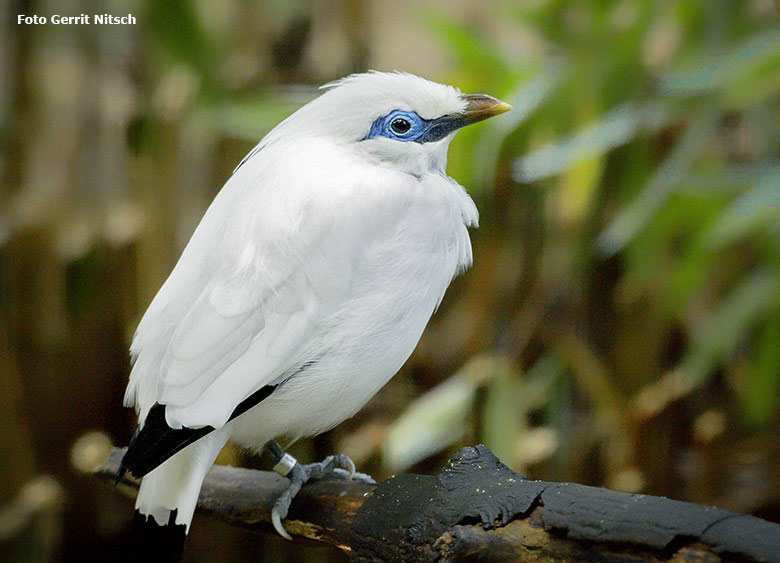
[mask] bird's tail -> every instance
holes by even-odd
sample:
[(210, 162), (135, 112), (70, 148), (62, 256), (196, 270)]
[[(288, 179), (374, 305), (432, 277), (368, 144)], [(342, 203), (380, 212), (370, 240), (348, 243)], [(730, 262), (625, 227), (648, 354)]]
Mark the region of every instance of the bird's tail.
[(186, 525), (175, 525), (176, 510), (171, 512), (173, 519), (164, 525), (159, 525), (154, 517), (143, 515), (137, 508), (133, 518), (131, 537), (131, 548), (128, 560), (141, 561), (177, 562), (181, 560), (186, 533)]
[(227, 432), (216, 431), (185, 448), (143, 477), (136, 502), (131, 541), (134, 557), (141, 560), (164, 561), (180, 561), (184, 543), (194, 512), (203, 480), (219, 452), (227, 440)]

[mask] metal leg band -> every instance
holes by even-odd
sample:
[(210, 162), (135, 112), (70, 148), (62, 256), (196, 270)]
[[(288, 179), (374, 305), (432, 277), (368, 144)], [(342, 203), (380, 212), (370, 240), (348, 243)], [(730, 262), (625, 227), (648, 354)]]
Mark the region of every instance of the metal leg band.
[(285, 478), (297, 463), (297, 461), (294, 457), (289, 454), (285, 452), (273, 468), (273, 470)]

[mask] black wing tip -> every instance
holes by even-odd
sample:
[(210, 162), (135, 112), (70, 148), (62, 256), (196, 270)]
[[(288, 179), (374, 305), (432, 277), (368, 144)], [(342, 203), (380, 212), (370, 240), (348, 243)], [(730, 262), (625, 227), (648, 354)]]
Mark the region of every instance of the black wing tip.
[(138, 448), (132, 448), (134, 442), (131, 442), (126, 452), (121, 461), (115, 477), (115, 484), (119, 484), (123, 477), (127, 474), (137, 479), (142, 478), (160, 464), (154, 465), (155, 461), (150, 462), (141, 456), (142, 450)]
[[(177, 429), (171, 428), (167, 422), (164, 404), (155, 403), (148, 412), (144, 424), (134, 434), (120, 464), (116, 479), (117, 484), (128, 470), (135, 478), (141, 478), (150, 472), (187, 446), (214, 431), (214, 427), (208, 426), (197, 428), (182, 427)], [(267, 385), (256, 391), (237, 405), (229, 419), (232, 420), (250, 409), (272, 394), (279, 385)]]
[(165, 414), (165, 405), (156, 402), (149, 411), (142, 427), (138, 429), (131, 440), (122, 460), (117, 478), (120, 479), (128, 470), (135, 478), (142, 478), (185, 447), (214, 430), (211, 426), (194, 429), (186, 427), (175, 429), (168, 425)]
[(124, 476), (127, 472), (127, 468), (125, 467), (123, 463), (121, 463), (119, 468), (116, 473), (115, 478), (114, 485), (117, 486), (121, 481)]
[(142, 430), (142, 426), (138, 426), (134, 432), (120, 462), (115, 478), (115, 486), (119, 484), (123, 477), (129, 472), (132, 477), (141, 478), (145, 473), (141, 474), (138, 469), (139, 460), (138, 457), (139, 448), (137, 442)]
[(126, 464), (124, 456), (120, 463), (120, 465), (115, 475), (115, 479), (114, 484), (116, 487), (121, 482), (125, 475), (129, 474), (130, 476), (135, 478), (139, 478), (143, 477), (147, 473), (139, 474), (137, 469), (131, 468)]

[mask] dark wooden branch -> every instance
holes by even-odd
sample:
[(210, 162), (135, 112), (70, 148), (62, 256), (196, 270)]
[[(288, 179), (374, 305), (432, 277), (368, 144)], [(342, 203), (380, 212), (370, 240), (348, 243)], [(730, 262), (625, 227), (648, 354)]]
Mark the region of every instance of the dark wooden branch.
[[(569, 560), (649, 561), (780, 561), (780, 526), (757, 518), (659, 497), (629, 494), (568, 483), (556, 483), (528, 480), (506, 468), (484, 445), (460, 450), (438, 476), (403, 474), (373, 486), (351, 481), (328, 480), (307, 484), (293, 502), (285, 527), (291, 534), (329, 543), (347, 552), (354, 561), (514, 561)], [(215, 466), (205, 479), (198, 508), (228, 522), (272, 532), (269, 520), (271, 507), (286, 481), (275, 473), (219, 466)], [(98, 473), (111, 478), (117, 469), (122, 450), (116, 450)], [(128, 492), (137, 483), (125, 478), (120, 486)]]

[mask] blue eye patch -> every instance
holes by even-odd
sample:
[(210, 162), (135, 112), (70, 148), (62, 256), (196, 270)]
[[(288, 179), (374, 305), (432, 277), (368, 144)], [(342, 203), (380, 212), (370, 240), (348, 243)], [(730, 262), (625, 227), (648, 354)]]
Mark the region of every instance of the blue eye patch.
[(373, 123), (367, 135), (361, 141), (377, 137), (383, 137), (404, 142), (411, 141), (422, 143), (439, 141), (453, 131), (467, 124), (466, 120), (462, 116), (456, 115), (446, 115), (435, 119), (427, 120), (420, 117), (415, 112), (399, 110), (394, 110), (387, 115), (377, 118)]

